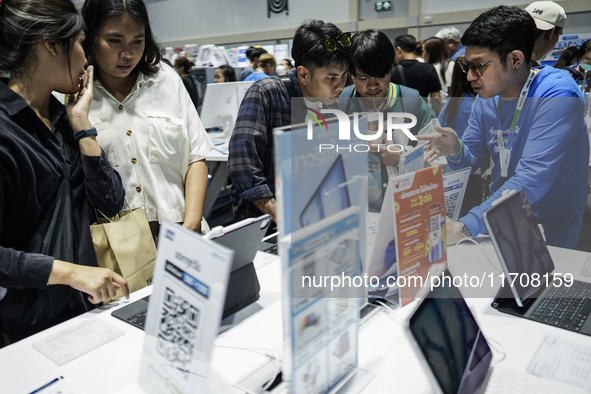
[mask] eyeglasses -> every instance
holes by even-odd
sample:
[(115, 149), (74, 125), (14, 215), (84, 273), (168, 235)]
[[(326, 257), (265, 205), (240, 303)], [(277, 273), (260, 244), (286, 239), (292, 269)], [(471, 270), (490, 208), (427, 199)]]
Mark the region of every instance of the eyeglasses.
[(351, 46), (351, 32), (347, 32), (339, 35), (339, 36), (332, 38), (327, 38), (323, 39), (318, 43), (310, 48), (302, 57), (302, 58), (309, 54), (312, 50), (316, 48), (318, 45), (323, 44), (327, 52), (331, 53), (339, 49), (338, 43), (341, 43), (342, 47), (346, 48)]
[(465, 57), (458, 58), (458, 62), (462, 71), (467, 75), (470, 70), (477, 78), (483, 75), (482, 67), (486, 66), (495, 60), (499, 59), (508, 54), (505, 54), (484, 63), (480, 63), (472, 62), (468, 61)]

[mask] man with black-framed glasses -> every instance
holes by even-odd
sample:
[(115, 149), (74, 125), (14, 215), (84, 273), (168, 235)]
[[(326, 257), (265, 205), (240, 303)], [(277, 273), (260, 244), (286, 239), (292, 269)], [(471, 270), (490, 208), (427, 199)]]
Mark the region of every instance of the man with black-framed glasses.
[[(351, 39), (350, 33), (344, 33), (333, 24), (317, 20), (311, 20), (300, 25), (296, 31), (292, 46), (292, 57), (295, 63), (295, 68), (289, 71), (284, 79), (272, 77), (262, 79), (254, 83), (247, 91), (240, 107), (229, 146), (228, 174), (232, 182), (231, 196), (234, 215), (236, 219), (261, 216), (261, 213), (268, 213), (276, 222), (276, 212), (273, 137), (272, 132), (274, 128), (292, 124), (292, 120), (297, 123), (303, 122), (308, 108), (318, 111), (322, 108), (331, 108), (338, 105), (337, 101), (345, 86), (348, 68), (351, 61), (350, 51)], [(292, 114), (292, 101), (297, 112)]]
[(486, 231), (481, 215), (507, 190), (524, 190), (538, 220), (544, 227), (548, 245), (572, 248), (576, 245), (587, 198), (589, 143), (584, 117), (584, 102), (579, 89), (566, 73), (549, 67), (531, 68), (531, 58), (536, 38), (536, 24), (527, 12), (516, 7), (499, 6), (484, 13), (474, 20), (462, 37), (462, 44), (466, 46), (465, 58), (458, 61), (478, 97), (473, 105), (468, 127), (460, 140), (451, 128), (436, 128), (438, 133), (417, 138), (429, 141), (425, 147), (427, 160), (431, 161), (441, 155), (447, 156), (448, 163), (453, 170), (470, 166), (475, 170), (491, 155), (493, 161), (491, 197), (456, 222), (447, 221), (448, 244), (454, 244), (463, 237), (474, 237)]

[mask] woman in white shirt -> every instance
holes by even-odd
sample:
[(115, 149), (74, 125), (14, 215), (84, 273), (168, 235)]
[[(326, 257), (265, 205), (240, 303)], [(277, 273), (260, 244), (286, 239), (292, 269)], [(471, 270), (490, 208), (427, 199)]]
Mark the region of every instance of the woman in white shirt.
[(439, 77), (442, 88), (440, 95), (443, 103), (447, 100), (453, 72), (454, 62), (449, 59), (445, 50), (444, 40), (436, 37), (431, 37), (423, 42), (423, 51), (422, 56), (424, 59), (425, 63), (432, 63)]
[(98, 141), (106, 152), (113, 167), (120, 173), (126, 192), (126, 198), (132, 208), (143, 207), (154, 235), (158, 235), (158, 224), (164, 219), (180, 223), (191, 230), (200, 231), (203, 207), (207, 184), (207, 167), (204, 158), (213, 148), (181, 79), (173, 69), (161, 62), (161, 51), (152, 34), (146, 9), (142, 0), (86, 0), (82, 12), (86, 25), (85, 49), (90, 64), (95, 66), (95, 93), (90, 112), (90, 120), (98, 132)]

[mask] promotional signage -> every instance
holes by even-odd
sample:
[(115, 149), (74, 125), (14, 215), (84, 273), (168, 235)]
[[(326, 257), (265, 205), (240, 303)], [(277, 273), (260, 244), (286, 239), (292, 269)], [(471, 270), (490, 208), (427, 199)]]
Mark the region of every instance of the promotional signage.
[(431, 273), (438, 273), (443, 271), (447, 264), (446, 258), (445, 205), (441, 168), (439, 166), (418, 171), (413, 173), (392, 178), (389, 183), (390, 190), (393, 194), (394, 208), (394, 224), (396, 231), (396, 250), (398, 265), (398, 283), (401, 305), (406, 305), (414, 299), (416, 293), (423, 285)]
[(143, 388), (150, 393), (185, 393), (208, 392), (208, 380), (212, 347), (219, 328), (225, 299), (227, 284), (234, 252), (215, 243), (204, 239), (196, 233), (170, 222), (163, 222), (160, 228), (158, 251), (154, 273), (154, 289), (149, 302), (145, 330), (146, 334), (140, 369), (140, 381)]
[(446, 236), (445, 225), (446, 217), (444, 191), (441, 171), (441, 167), (437, 166), (391, 178), (387, 187), (377, 234), (369, 260), (367, 272), (368, 276), (380, 279), (370, 284), (369, 294), (381, 297), (386, 297), (397, 293), (403, 306), (411, 302), (420, 288), (429, 283), (430, 276), (438, 276), (446, 267)]

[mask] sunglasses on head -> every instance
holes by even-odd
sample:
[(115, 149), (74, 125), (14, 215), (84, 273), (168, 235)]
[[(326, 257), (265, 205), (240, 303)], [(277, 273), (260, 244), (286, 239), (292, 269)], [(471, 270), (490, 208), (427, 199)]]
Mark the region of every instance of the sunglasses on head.
[(477, 78), (483, 75), (482, 67), (486, 66), (495, 60), (499, 59), (508, 54), (505, 54), (493, 59), (483, 63), (472, 62), (468, 61), (465, 57), (458, 58), (457, 61), (460, 66), (461, 70), (467, 75), (470, 70)]
[(347, 32), (339, 35), (339, 36), (332, 38), (325, 38), (315, 45), (310, 48), (302, 57), (303, 58), (319, 45), (323, 44), (325, 49), (330, 53), (331, 53), (339, 49), (338, 44), (340, 42), (342, 46), (346, 48), (351, 46), (351, 32)]

